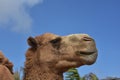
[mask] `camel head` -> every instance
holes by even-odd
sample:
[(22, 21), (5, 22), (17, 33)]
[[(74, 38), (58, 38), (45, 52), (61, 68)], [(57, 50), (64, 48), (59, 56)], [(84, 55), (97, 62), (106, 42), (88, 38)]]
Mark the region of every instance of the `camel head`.
[(66, 36), (59, 36), (54, 34), (48, 33), (42, 35), (34, 37), (29, 37), (27, 41), (30, 47), (29, 50), (32, 50), (32, 53), (27, 56), (31, 55), (32, 57), (32, 61), (34, 64), (34, 65), (46, 67), (51, 70), (56, 72), (60, 72), (62, 73), (66, 71), (71, 68), (74, 68), (79, 67), (83, 65), (90, 65), (94, 63), (95, 63), (97, 56), (97, 51), (94, 39), (89, 36), (90, 35), (84, 34), (73, 34)]

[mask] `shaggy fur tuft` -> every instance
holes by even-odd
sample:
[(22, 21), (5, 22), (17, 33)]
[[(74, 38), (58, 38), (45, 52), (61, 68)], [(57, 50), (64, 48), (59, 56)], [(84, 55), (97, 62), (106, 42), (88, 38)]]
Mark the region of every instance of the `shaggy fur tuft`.
[(0, 80), (13, 80), (13, 64), (10, 62), (9, 61), (3, 54), (0, 50)]

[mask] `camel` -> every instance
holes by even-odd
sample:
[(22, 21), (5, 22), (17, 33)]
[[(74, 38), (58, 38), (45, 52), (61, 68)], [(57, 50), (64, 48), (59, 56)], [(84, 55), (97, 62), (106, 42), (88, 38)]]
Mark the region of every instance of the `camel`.
[(1, 51), (0, 52), (0, 80), (14, 80), (13, 75), (13, 64), (5, 57)]
[(89, 36), (90, 35), (84, 34), (73, 34), (65, 36), (61, 36), (50, 33), (46, 33), (39, 36), (33, 37), (29, 37), (27, 41), (29, 46), (30, 46), (26, 52), (26, 58), (24, 70), (24, 75), (23, 80), (63, 80), (63, 73), (67, 71), (67, 70), (71, 68), (75, 68), (79, 67), (83, 65), (91, 65), (96, 62), (97, 56), (98, 55), (96, 45), (94, 39)]

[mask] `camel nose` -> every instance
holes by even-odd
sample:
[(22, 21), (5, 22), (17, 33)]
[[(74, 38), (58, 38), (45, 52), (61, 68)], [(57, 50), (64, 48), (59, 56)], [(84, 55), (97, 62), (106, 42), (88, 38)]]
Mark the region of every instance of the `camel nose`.
[(83, 37), (83, 40), (86, 41), (93, 41), (93, 39), (89, 37)]

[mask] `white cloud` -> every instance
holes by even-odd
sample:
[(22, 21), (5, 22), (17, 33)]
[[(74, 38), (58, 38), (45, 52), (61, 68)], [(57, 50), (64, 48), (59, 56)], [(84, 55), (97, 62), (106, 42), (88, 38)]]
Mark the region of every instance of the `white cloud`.
[(23, 32), (30, 31), (32, 24), (32, 19), (26, 9), (29, 8), (30, 8), (43, 1), (41, 0), (0, 0), (0, 27), (5, 27), (14, 31), (19, 32)]

